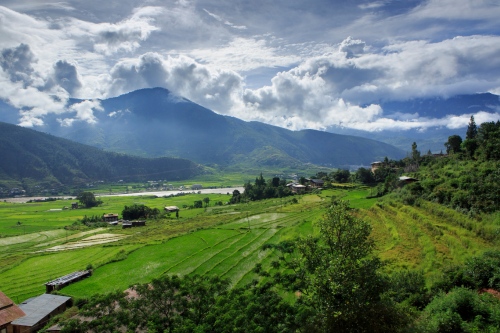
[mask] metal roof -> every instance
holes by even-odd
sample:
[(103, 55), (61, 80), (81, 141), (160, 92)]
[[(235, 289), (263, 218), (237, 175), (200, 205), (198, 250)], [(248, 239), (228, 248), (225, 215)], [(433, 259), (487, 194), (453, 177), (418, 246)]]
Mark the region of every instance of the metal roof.
[(89, 274), (89, 270), (84, 270), (86, 271), (80, 271), (74, 272), (64, 276), (48, 282), (44, 285), (50, 285), (54, 286), (64, 284), (71, 281), (87, 275)]
[(17, 319), (12, 322), (13, 325), (30, 326), (34, 326), (59, 307), (72, 298), (70, 297), (48, 294), (43, 294), (37, 297), (29, 299), (19, 305), (19, 308), (26, 313), (26, 316)]

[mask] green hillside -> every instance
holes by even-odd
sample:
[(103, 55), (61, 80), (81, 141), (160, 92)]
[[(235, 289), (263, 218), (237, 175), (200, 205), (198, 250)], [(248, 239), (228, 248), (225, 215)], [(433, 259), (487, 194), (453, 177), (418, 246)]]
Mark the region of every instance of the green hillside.
[(26, 188), (38, 184), (49, 186), (71, 185), (100, 180), (107, 180), (142, 181), (152, 179), (163, 179), (176, 180), (187, 179), (201, 173), (202, 168), (189, 160), (173, 158), (144, 158), (108, 152), (96, 148), (55, 137), (51, 135), (9, 124), (0, 122), (0, 152), (2, 157), (0, 161), (0, 187), (9, 188), (17, 186)]

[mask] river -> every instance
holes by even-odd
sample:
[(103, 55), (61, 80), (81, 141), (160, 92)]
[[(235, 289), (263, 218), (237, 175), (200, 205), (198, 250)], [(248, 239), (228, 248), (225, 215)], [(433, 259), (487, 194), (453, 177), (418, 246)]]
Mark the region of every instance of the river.
[[(165, 196), (176, 195), (180, 193), (189, 194), (225, 194), (227, 193), (232, 194), (234, 190), (238, 190), (241, 193), (245, 192), (243, 187), (229, 187), (227, 188), (223, 188), (203, 189), (192, 191), (194, 190), (172, 190), (160, 191), (142, 192), (120, 193), (100, 194), (96, 194), (96, 197), (124, 196), (152, 196), (154, 195), (160, 197)], [(41, 200), (49, 198), (66, 199), (74, 199), (74, 196), (39, 196), (35, 197), (22, 197), (8, 198), (0, 199), (6, 202), (23, 203), (27, 202), (31, 200)]]

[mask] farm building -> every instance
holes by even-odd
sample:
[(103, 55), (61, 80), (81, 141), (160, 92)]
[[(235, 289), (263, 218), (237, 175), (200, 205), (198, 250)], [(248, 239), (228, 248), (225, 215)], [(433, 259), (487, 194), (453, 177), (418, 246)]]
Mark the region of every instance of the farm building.
[(309, 185), (313, 188), (320, 188), (324, 186), (324, 181), (321, 179), (308, 179)]
[(74, 272), (64, 276), (48, 282), (45, 284), (46, 288), (46, 293), (50, 293), (55, 290), (58, 290), (70, 284), (81, 280), (87, 277), (91, 276), (92, 272), (89, 270), (83, 270), (85, 271), (80, 271)]
[(78, 209), (78, 202), (74, 202), (71, 204), (71, 208), (74, 209)]
[(70, 307), (72, 302), (71, 297), (62, 296), (47, 294), (44, 294), (27, 300), (20, 304), (19, 307), (26, 315), (11, 322), (13, 332), (35, 332), (45, 326), (52, 317), (65, 311), (67, 307)]
[(145, 220), (135, 221), (128, 221), (124, 220), (122, 224), (122, 229), (130, 228), (135, 227), (144, 226), (146, 225), (146, 221)]
[(385, 163), (380, 161), (375, 161), (377, 162), (372, 162), (371, 165), (371, 171), (374, 172), (378, 169), (384, 166)]
[(110, 222), (114, 222), (118, 221), (118, 214), (110, 213), (103, 215), (104, 221), (109, 223)]
[(200, 184), (193, 184), (191, 187), (192, 190), (200, 190), (202, 189), (202, 185)]
[(290, 187), (292, 192), (294, 193), (301, 194), (306, 192), (307, 187), (305, 185), (297, 184), (291, 184)]
[(13, 303), (13, 301), (0, 291), (0, 333), (13, 333), (13, 328), (11, 322), (21, 317), (25, 316), (25, 314), (18, 306)]

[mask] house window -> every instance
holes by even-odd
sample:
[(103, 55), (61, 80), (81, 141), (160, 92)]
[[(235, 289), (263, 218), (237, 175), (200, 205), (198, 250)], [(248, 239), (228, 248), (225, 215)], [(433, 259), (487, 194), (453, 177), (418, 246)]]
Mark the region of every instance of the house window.
[(0, 333), (7, 333), (7, 329), (6, 328), (2, 328), (1, 330), (0, 328)]

